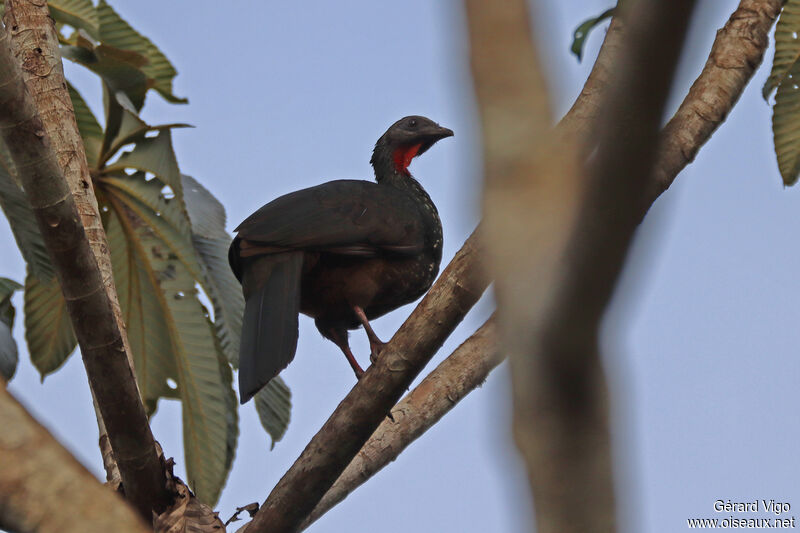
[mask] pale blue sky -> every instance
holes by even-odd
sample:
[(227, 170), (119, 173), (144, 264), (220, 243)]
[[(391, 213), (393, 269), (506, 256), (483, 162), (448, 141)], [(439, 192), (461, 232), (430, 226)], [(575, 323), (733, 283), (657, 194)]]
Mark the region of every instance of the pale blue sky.
[[(714, 500), (777, 499), (800, 509), (798, 443), (800, 286), (796, 283), (799, 253), (800, 192), (782, 187), (771, 148), (770, 110), (759, 94), (768, 69), (763, 66), (728, 120), (647, 217), (603, 337), (613, 392), (620, 514), (624, 532), (669, 533), (686, 530), (686, 517), (724, 517), (713, 511)], [(267, 2), (163, 2), (151, 0), (112, 4), (136, 28), (152, 39), (177, 66), (176, 94), (190, 97), (189, 106), (168, 106), (156, 95), (149, 96), (145, 116), (150, 123), (189, 122), (198, 128), (174, 133), (180, 169), (197, 178), (225, 204), (231, 228), (268, 200), (291, 190), (338, 178), (372, 178), (368, 160), (375, 140), (397, 117), (424, 114), (456, 132), (413, 163), (411, 169), (439, 206), (445, 230), (444, 262), (449, 260), (478, 221), (480, 149), (460, 2)], [(525, 482), (510, 441), (507, 375), (504, 366), (386, 469), (309, 529), (317, 533), (353, 531), (508, 532), (527, 530)], [(271, 451), (251, 404), (241, 409), (241, 434), (234, 468), (218, 508), (226, 519), (236, 506), (263, 499), (353, 384), (352, 372), (335, 346), (319, 336), (310, 320), (303, 319), (296, 359), (283, 375), (294, 392), (293, 420), (286, 437)], [(83, 369), (78, 356), (41, 385), (25, 351), (20, 318), (15, 328), (23, 358), (10, 388), (95, 474), (102, 475), (93, 412)], [(578, 93), (602, 38), (602, 30), (592, 35), (583, 65), (568, 53), (573, 27), (610, 6), (611, 0), (544, 2), (536, 19), (558, 115), (564, 112)], [(715, 33), (738, 2), (719, 0), (701, 3), (679, 78), (680, 98), (703, 65)], [(157, 438), (183, 471), (179, 406), (164, 401), (152, 425)], [(0, 275), (22, 280), (25, 272), (6, 225), (0, 222), (0, 241), (10, 253), (0, 255)], [(483, 300), (434, 360), (440, 361), (489, 315), (492, 303)], [(97, 82), (70, 65), (68, 73), (88, 99), (100, 104)], [(406, 307), (374, 323), (378, 334), (388, 339), (411, 309)], [(357, 357), (366, 364), (368, 347), (362, 331), (352, 335)]]

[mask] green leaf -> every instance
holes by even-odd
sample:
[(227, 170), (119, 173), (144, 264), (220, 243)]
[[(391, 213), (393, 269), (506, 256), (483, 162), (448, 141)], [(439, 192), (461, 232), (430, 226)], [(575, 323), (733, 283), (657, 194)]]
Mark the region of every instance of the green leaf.
[(106, 167), (106, 172), (111, 173), (131, 169), (152, 173), (167, 185), (171, 187), (176, 197), (182, 202), (182, 186), (179, 169), (172, 145), (171, 138), (171, 133), (168, 129), (160, 131), (156, 137), (144, 138), (137, 142), (132, 151), (123, 153), (118, 160)]
[(139, 172), (131, 176), (108, 176), (101, 179), (104, 186), (111, 188), (123, 203), (147, 224), (168, 246), (201, 285), (211, 300), (214, 307), (214, 320), (218, 339), (225, 355), (235, 367), (238, 363), (239, 341), (244, 302), (238, 282), (233, 275), (228, 264), (227, 255), (230, 238), (224, 230), (225, 214), (221, 204), (193, 178), (184, 175), (184, 193), (190, 218), (187, 218), (176, 198), (166, 200), (161, 192), (163, 185), (158, 179), (145, 180), (143, 173)]
[(169, 385), (168, 380), (178, 381), (178, 374), (172, 349), (172, 343), (164, 310), (161, 305), (160, 288), (147, 267), (146, 258), (139, 254), (135, 242), (129, 241), (116, 210), (110, 208), (104, 215), (104, 226), (107, 236), (115, 282), (123, 316), (125, 322), (140, 391), (150, 414), (154, 413), (159, 397), (178, 397), (178, 391)]
[(177, 377), (177, 390), (182, 402), (185, 457), (188, 479), (199, 499), (212, 505), (216, 502), (229, 471), (238, 431), (237, 415), (229, 368), (225, 364), (206, 311), (197, 298), (195, 279), (171, 251), (169, 246), (134, 213), (108, 188), (108, 199), (119, 218), (129, 244), (128, 250), (139, 257), (149, 283), (161, 289), (155, 292), (169, 336)]
[(99, 20), (94, 6), (91, 0), (48, 0), (48, 5), (51, 15), (55, 21), (71, 26), (77, 29), (82, 29), (88, 32), (93, 38), (98, 38), (99, 32)]
[(0, 377), (6, 381), (10, 381), (14, 375), (19, 361), (17, 345), (13, 337), (11, 327), (0, 320)]
[(576, 55), (578, 60), (581, 61), (584, 47), (587, 38), (592, 29), (593, 29), (605, 20), (613, 16), (615, 12), (616, 8), (610, 8), (605, 11), (596, 17), (591, 18), (586, 20), (577, 27), (574, 32), (572, 45), (571, 46), (571, 52)]
[(30, 273), (26, 276), (24, 299), (25, 334), (32, 363), (40, 373), (42, 379), (59, 368), (74, 350), (77, 344), (60, 286), (55, 277), (45, 280), (40, 279)]
[(142, 121), (138, 116), (126, 109), (123, 108), (120, 119), (120, 126), (115, 138), (111, 141), (108, 150), (104, 155), (103, 164), (114, 155), (119, 149), (128, 144), (140, 142), (145, 139), (146, 134), (150, 132), (159, 132), (173, 129), (174, 128), (190, 128), (194, 126), (183, 123), (174, 123), (162, 125), (151, 126)]
[(147, 59), (134, 52), (122, 50), (102, 44), (96, 46), (91, 41), (80, 34), (76, 34), (69, 45), (62, 45), (61, 50), (62, 57), (83, 65), (100, 76), (107, 85), (110, 92), (116, 99), (121, 99), (123, 94), (135, 112), (143, 106), (146, 93), (149, 87), (147, 77), (140, 67)]
[[(0, 304), (5, 301), (9, 299), (14, 292), (18, 290), (23, 288), (23, 286), (13, 280), (6, 278), (0, 277)], [(0, 312), (0, 320), (3, 320), (3, 316)]]
[(290, 421), (291, 409), (291, 392), (281, 377), (277, 376), (268, 382), (254, 397), (256, 409), (262, 426), (272, 438), (271, 449), (274, 448), (276, 442), (280, 441), (284, 435)]
[(13, 326), (15, 315), (15, 310), (11, 302), (11, 298), (14, 292), (23, 288), (20, 284), (10, 279), (0, 277), (0, 321), (13, 328)]
[(184, 201), (190, 218), (192, 230), (192, 240), (203, 268), (203, 276), (202, 285), (212, 302), (218, 339), (226, 356), (234, 368), (238, 367), (239, 346), (244, 305), (244, 300), (240, 285), (231, 271), (228, 261), (228, 249), (232, 238), (225, 232), (226, 216), (224, 207), (211, 193), (192, 177), (183, 174)]
[(13, 337), (12, 331), (15, 313), (15, 309), (11, 303), (11, 297), (15, 291), (21, 289), (21, 285), (14, 281), (6, 278), (0, 278), (0, 375), (5, 381), (9, 381), (14, 377), (18, 362), (18, 351), (16, 342)]
[(172, 80), (178, 74), (169, 61), (157, 47), (147, 38), (143, 36), (135, 30), (114, 11), (104, 0), (100, 0), (97, 8), (100, 24), (100, 42), (120, 49), (134, 51), (147, 58), (147, 63), (141, 68), (147, 77), (153, 80), (153, 87), (168, 101), (174, 103), (186, 103), (188, 99), (176, 97), (172, 92)]
[(763, 89), (764, 98), (768, 98), (773, 89), (777, 87), (772, 123), (774, 143), (779, 169), (785, 185), (794, 185), (800, 173), (800, 84), (800, 39), (797, 34), (800, 30), (800, 0), (788, 0), (784, 5), (775, 33), (776, 50), (771, 73)]
[(13, 177), (11, 167), (7, 166), (5, 158), (0, 157), (0, 207), (8, 219), (12, 232), (23, 257), (32, 273), (42, 279), (52, 278), (54, 274), (50, 258), (39, 229), (37, 221), (24, 193), (16, 183)]
[(762, 94), (765, 100), (769, 98), (770, 94), (793, 73), (793, 69), (800, 58), (800, 41), (796, 36), (800, 26), (800, 0), (787, 0), (784, 5), (775, 29), (775, 45), (776, 49), (771, 72), (762, 89)]
[(99, 157), (103, 139), (103, 131), (95, 116), (77, 90), (68, 82), (68, 90), (73, 106), (77, 123), (84, 145), (88, 163), (90, 168), (95, 168)]

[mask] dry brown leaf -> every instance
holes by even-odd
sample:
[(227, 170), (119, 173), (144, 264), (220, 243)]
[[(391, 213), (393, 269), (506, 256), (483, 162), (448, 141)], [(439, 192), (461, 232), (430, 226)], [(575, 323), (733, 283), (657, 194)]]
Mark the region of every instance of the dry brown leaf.
[(174, 477), (175, 489), (175, 501), (172, 507), (154, 519), (154, 527), (155, 533), (225, 533), (226, 529), (218, 514), (209, 507), (198, 500), (181, 480)]

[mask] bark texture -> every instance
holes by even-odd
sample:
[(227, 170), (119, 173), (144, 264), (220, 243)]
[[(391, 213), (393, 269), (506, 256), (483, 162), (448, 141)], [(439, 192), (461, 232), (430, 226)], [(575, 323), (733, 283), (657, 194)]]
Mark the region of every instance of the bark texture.
[(761, 62), (769, 41), (769, 33), (783, 5), (783, 0), (742, 0), (723, 28), (719, 30), (708, 59), (702, 72), (693, 84), (679, 108), (663, 130), (657, 163), (646, 196), (648, 207), (670, 186), (680, 171), (694, 159), (699, 150), (724, 120), (739, 98)]
[(464, 342), (391, 410), (392, 419), (386, 418), (372, 435), (301, 526), (301, 530), (305, 529), (392, 461), (413, 442), (436, 423), (470, 392), (482, 384), (490, 371), (503, 361), (497, 340), (495, 320), (491, 318)]
[(611, 74), (611, 67), (621, 48), (624, 32), (624, 27), (619, 16), (613, 16), (596, 60), (580, 94), (570, 109), (559, 122), (557, 129), (568, 134), (575, 134), (586, 130), (599, 112), (599, 107)]
[(483, 254), (476, 231), (465, 243), (428, 293), (380, 354), (377, 362), (371, 366), (310, 442), (297, 460), (276, 486), (247, 528), (248, 533), (267, 532), (273, 533), (297, 531), (302, 521), (313, 509), (379, 425), (425, 365), (481, 295), (488, 284), (479, 259)]
[(38, 424), (4, 387), (0, 386), (0, 456), (0, 528), (14, 532), (37, 533), (78, 533), (93, 532), (144, 533), (150, 530), (134, 510), (122, 498), (99, 483), (45, 428)]
[[(108, 293), (115, 289), (99, 266), (83, 224), (82, 214), (65, 180), (57, 151), (47, 129), (61, 130), (61, 123), (46, 124), (38, 113), (37, 107), (47, 110), (63, 105), (70, 105), (63, 76), (54, 70), (39, 75), (30, 75), (31, 79), (60, 77), (58, 86), (33, 88), (40, 96), (38, 103), (26, 87), (18, 61), (29, 66), (47, 53), (58, 58), (52, 20), (41, 15), (41, 9), (46, 15), (46, 4), (18, 1), (6, 3), (6, 23), (11, 32), (17, 34), (35, 34), (40, 40), (32, 58), (23, 52), (17, 59), (12, 55), (9, 35), (0, 28), (0, 127), (51, 256), (79, 343), (90, 383), (97, 400), (123, 481), (126, 495), (148, 521), (154, 510), (161, 512), (169, 504), (169, 495), (164, 487), (166, 477), (141, 401), (118, 313)], [(74, 148), (66, 148), (65, 158), (79, 158), (86, 159), (82, 151), (75, 153)], [(66, 120), (64, 114), (53, 112), (49, 120)], [(68, 123), (74, 124), (74, 115)]]

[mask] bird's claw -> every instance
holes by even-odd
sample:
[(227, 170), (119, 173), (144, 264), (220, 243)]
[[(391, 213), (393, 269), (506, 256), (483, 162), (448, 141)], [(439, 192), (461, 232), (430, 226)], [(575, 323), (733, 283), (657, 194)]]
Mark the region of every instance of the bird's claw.
[(376, 363), (379, 355), (386, 345), (387, 344), (381, 341), (375, 342), (370, 342), (371, 353), (370, 354), (370, 361), (373, 365)]

